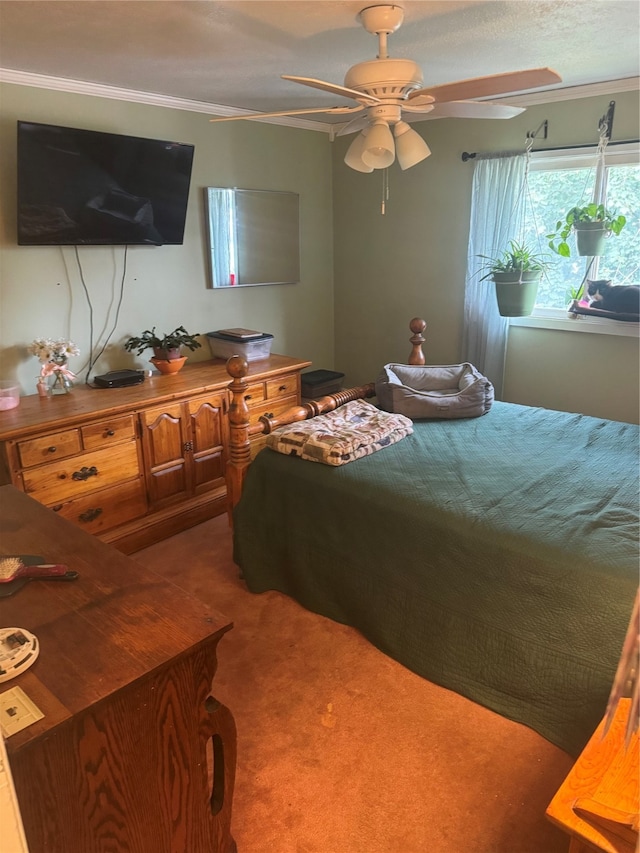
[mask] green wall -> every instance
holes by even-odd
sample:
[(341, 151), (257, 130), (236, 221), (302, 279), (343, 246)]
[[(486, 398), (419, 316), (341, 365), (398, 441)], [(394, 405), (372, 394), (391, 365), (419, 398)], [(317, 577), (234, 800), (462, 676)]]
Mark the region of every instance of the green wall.
[[(262, 330), (274, 334), (273, 351), (309, 359), (323, 368), (333, 366), (333, 276), (331, 186), (331, 150), (327, 134), (252, 122), (209, 123), (207, 114), (7, 84), (0, 87), (0, 186), (0, 300), (1, 378), (21, 381), (23, 393), (34, 394), (39, 364), (25, 349), (34, 337), (70, 337), (81, 347), (81, 356), (71, 361), (70, 368), (80, 369), (89, 351), (90, 316), (73, 247), (17, 247), (16, 242), (16, 121), (20, 119), (180, 141), (196, 144), (184, 246), (128, 247), (125, 293), (119, 321), (105, 354), (96, 365), (97, 374), (116, 367), (149, 366), (150, 352), (135, 358), (121, 347), (126, 338), (154, 325), (166, 332), (183, 323), (190, 332), (204, 333), (222, 328), (240, 326)], [(241, 188), (287, 190), (300, 195), (301, 251), (301, 283), (216, 290), (210, 289), (205, 227), (204, 190), (205, 186), (236, 186)], [(83, 275), (93, 304), (94, 345), (102, 345), (113, 323), (123, 268), (123, 247), (80, 247), (79, 252)], [(211, 357), (206, 343), (189, 357), (195, 360)]]
[[(96, 372), (127, 366), (146, 366), (146, 354), (136, 359), (123, 351), (123, 340), (154, 324), (164, 331), (182, 323), (191, 331), (204, 332), (233, 325), (270, 331), (275, 337), (273, 351), (310, 359), (316, 367), (344, 371), (348, 385), (372, 380), (386, 361), (405, 361), (410, 351), (408, 322), (417, 315), (428, 322), (425, 352), (429, 363), (457, 363), (461, 358), (464, 282), (473, 161), (462, 163), (461, 152), (523, 149), (526, 132), (549, 120), (549, 137), (540, 147), (596, 142), (598, 121), (613, 98), (617, 101), (613, 140), (638, 137), (638, 100), (636, 91), (535, 106), (510, 121), (437, 120), (413, 124), (429, 143), (433, 156), (405, 173), (395, 163), (389, 171), (389, 196), (384, 217), (381, 213), (382, 173), (358, 174), (341, 161), (352, 137), (340, 137), (332, 144), (324, 133), (251, 122), (209, 123), (206, 114), (8, 84), (0, 86), (0, 211), (1, 378), (19, 379), (25, 393), (34, 393), (38, 363), (25, 349), (34, 336), (71, 336), (83, 350), (71, 367), (80, 368), (89, 347), (89, 313), (73, 248), (17, 247), (15, 231), (15, 125), (17, 118), (195, 143), (196, 151), (184, 246), (129, 249), (125, 292), (120, 319)], [(517, 327), (511, 329), (506, 366), (505, 399), (630, 421), (638, 421), (638, 340), (631, 338)], [(206, 185), (295, 191), (301, 195), (301, 284), (218, 290), (209, 289), (203, 195)], [(123, 248), (80, 248), (83, 275), (94, 307), (94, 346), (101, 345), (112, 326), (123, 264)], [(197, 359), (209, 357), (205, 347), (189, 357)]]
[[(389, 170), (389, 197), (385, 214), (381, 216), (382, 176), (377, 172), (363, 175), (348, 168), (342, 161), (353, 136), (339, 137), (334, 145), (335, 368), (346, 372), (351, 384), (370, 380), (385, 362), (406, 360), (410, 351), (408, 322), (415, 315), (427, 320), (425, 352), (428, 364), (458, 363), (461, 359), (463, 305), (473, 161), (461, 162), (461, 152), (523, 150), (527, 131), (534, 131), (548, 118), (549, 136), (535, 147), (596, 143), (598, 122), (613, 98), (616, 102), (613, 140), (638, 138), (638, 92), (628, 92), (531, 107), (515, 119), (486, 121), (455, 119), (419, 122), (412, 125), (428, 142), (433, 156), (404, 173), (395, 163)], [(515, 402), (561, 408), (632, 422), (638, 422), (638, 339), (513, 327), (509, 338), (504, 399)]]

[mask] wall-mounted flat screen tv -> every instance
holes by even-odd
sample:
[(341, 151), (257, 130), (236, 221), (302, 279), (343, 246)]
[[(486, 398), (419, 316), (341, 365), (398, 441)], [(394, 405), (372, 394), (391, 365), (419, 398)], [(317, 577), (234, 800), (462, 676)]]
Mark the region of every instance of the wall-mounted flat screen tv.
[(194, 150), (191, 144), (19, 121), (17, 152), (18, 178), (18, 205), (17, 228), (19, 245), (151, 245), (182, 244), (183, 240)]

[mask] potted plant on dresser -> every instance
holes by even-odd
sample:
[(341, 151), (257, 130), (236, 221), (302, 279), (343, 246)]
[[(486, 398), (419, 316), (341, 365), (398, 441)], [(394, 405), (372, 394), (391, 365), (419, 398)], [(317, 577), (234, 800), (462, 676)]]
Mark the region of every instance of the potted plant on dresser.
[(537, 253), (525, 243), (510, 241), (508, 248), (496, 257), (478, 256), (485, 260), (484, 268), (488, 270), (480, 281), (491, 279), (495, 284), (498, 307), (501, 316), (509, 317), (526, 316), (530, 315), (535, 304), (540, 278), (549, 265), (545, 255)]
[(138, 336), (130, 337), (124, 344), (125, 349), (129, 352), (135, 351), (138, 356), (148, 349), (153, 349), (154, 355), (150, 360), (161, 373), (170, 374), (178, 373), (188, 358), (182, 355), (182, 348), (185, 347), (192, 351), (202, 346), (196, 338), (199, 333), (191, 334), (181, 325), (169, 333), (157, 334), (155, 325), (151, 330), (145, 330)]
[(564, 219), (559, 220), (556, 224), (555, 231), (547, 235), (549, 246), (556, 253), (564, 257), (569, 258), (571, 254), (571, 248), (568, 242), (568, 238), (573, 231), (576, 236), (576, 244), (578, 255), (592, 257), (604, 255), (606, 238), (612, 235), (618, 236), (626, 223), (626, 217), (609, 210), (602, 204), (596, 204), (595, 202), (582, 206), (571, 207)]

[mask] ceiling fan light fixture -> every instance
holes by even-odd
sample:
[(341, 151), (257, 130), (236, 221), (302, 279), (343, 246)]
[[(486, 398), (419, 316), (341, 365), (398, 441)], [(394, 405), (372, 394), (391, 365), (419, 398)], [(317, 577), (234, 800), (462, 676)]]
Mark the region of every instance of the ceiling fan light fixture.
[(410, 168), (430, 156), (431, 152), (423, 138), (404, 121), (398, 121), (394, 128), (394, 133), (396, 140), (396, 153), (399, 165), (403, 171)]
[(368, 165), (363, 161), (362, 156), (366, 142), (366, 129), (358, 134), (349, 147), (344, 158), (344, 162), (351, 168), (357, 171), (367, 173), (373, 172), (373, 167)]
[(374, 169), (384, 169), (391, 165), (395, 159), (395, 149), (393, 137), (388, 124), (385, 120), (379, 119), (374, 122), (369, 128), (361, 156), (364, 163)]

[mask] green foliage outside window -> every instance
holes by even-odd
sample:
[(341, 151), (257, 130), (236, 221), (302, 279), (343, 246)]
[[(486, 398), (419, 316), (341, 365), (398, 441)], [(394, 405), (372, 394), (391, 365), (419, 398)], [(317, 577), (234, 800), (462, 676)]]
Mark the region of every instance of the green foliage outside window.
[[(626, 224), (619, 236), (608, 238), (604, 255), (596, 260), (588, 272), (588, 278), (611, 278), (615, 285), (638, 283), (640, 219), (640, 164), (608, 166), (607, 174), (606, 206), (626, 218)], [(576, 204), (586, 204), (592, 199), (595, 171), (593, 167), (564, 169), (532, 170), (528, 177), (527, 218), (524, 240), (541, 252), (548, 247), (546, 235), (553, 230), (560, 216)], [(549, 267), (539, 284), (537, 306), (564, 309), (576, 295), (585, 276), (588, 260), (573, 253), (569, 258), (557, 256), (556, 263)]]

